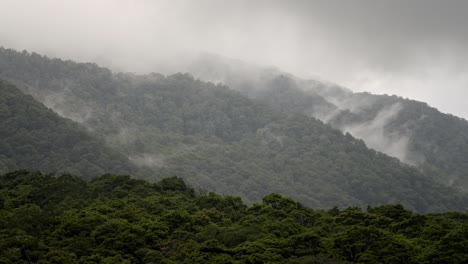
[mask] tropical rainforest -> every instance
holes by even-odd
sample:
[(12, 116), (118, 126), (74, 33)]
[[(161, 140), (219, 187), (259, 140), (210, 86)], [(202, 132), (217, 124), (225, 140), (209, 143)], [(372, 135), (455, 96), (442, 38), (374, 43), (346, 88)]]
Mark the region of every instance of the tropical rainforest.
[(399, 205), (383, 205), (365, 208), (349, 207), (344, 209), (314, 210), (290, 198), (274, 193), (265, 196), (261, 201), (250, 206), (245, 205), (239, 197), (218, 195), (212, 192), (199, 192), (187, 186), (183, 180), (177, 177), (170, 177), (154, 183), (119, 175), (105, 174), (88, 182), (79, 177), (68, 174), (54, 175), (20, 170), (0, 175), (0, 263), (220, 263), (439, 263), (465, 263), (468, 258), (468, 213), (450, 212), (439, 214), (416, 214)]
[(467, 210), (468, 200), (466, 193), (434, 179), (434, 169), (429, 173), (367, 147), (364, 141), (310, 116), (278, 110), (263, 101), (248, 97), (224, 85), (201, 81), (188, 74), (163, 75), (157, 74), (138, 75), (129, 73), (115, 73), (91, 63), (79, 63), (48, 58), (35, 53), (21, 52), (1, 48), (0, 53), (0, 77), (10, 80), (2, 82), (3, 106), (2, 126), (6, 128), (2, 146), (7, 150), (1, 156), (2, 171), (6, 172), (15, 169), (40, 170), (44, 172), (68, 172), (89, 179), (104, 173), (123, 173), (154, 182), (170, 175), (183, 178), (193, 188), (241, 197), (249, 205), (259, 201), (271, 192), (289, 196), (307, 206), (318, 208), (345, 208), (351, 206), (364, 207), (398, 203), (410, 210), (421, 212), (443, 212), (451, 210)]

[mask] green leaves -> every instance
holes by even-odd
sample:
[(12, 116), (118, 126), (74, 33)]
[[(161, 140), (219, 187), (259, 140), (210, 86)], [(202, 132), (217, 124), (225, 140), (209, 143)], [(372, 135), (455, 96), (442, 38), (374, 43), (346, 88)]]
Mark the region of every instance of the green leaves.
[(387, 205), (368, 208), (368, 213), (354, 206), (340, 211), (336, 208), (328, 211), (313, 210), (304, 206), (290, 198), (273, 193), (264, 197), (263, 202), (247, 207), (238, 197), (224, 196), (213, 193), (197, 195), (180, 178), (172, 177), (153, 184), (128, 177), (109, 174), (99, 177), (88, 183), (74, 176), (64, 175), (57, 177), (24, 171), (18, 171), (0, 175), (0, 195), (4, 206), (0, 210), (0, 263), (224, 263), (322, 263), (332, 262), (355, 263), (464, 263), (466, 259), (468, 230), (467, 226), (468, 214), (459, 212), (440, 214), (420, 215), (407, 210), (399, 205)]

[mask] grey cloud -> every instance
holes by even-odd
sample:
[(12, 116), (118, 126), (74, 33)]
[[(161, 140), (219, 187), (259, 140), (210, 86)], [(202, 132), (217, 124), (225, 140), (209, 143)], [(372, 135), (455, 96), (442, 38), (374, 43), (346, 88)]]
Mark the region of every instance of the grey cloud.
[(468, 98), (468, 30), (467, 1), (447, 0), (353, 0), (345, 1), (331, 0), (263, 1), (169, 0), (165, 1), (143, 0), (83, 0), (79, 1), (55, 0), (3, 0), (0, 12), (0, 45), (11, 48), (28, 50), (81, 61), (94, 61), (120, 71), (146, 72), (153, 71), (168, 73), (180, 70), (199, 52), (217, 53), (225, 56), (265, 65), (273, 65), (302, 77), (319, 76), (359, 91), (366, 90), (376, 93), (389, 93), (426, 101), (446, 112), (450, 112), (468, 118), (468, 111), (464, 105), (464, 98)]

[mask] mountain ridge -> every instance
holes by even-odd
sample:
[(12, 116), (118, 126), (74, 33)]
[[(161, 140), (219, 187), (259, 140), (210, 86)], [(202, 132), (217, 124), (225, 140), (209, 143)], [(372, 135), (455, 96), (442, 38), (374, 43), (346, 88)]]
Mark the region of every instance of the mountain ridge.
[(142, 75), (115, 73), (96, 65), (49, 59), (43, 56), (2, 49), (0, 53), (0, 76), (18, 81), (19, 87), (43, 101), (49, 98), (59, 112), (79, 114), (78, 120), (94, 133), (106, 137), (106, 141), (143, 168), (150, 166), (152, 171), (150, 178), (155, 181), (164, 175), (177, 175), (187, 180), (191, 185), (227, 194), (241, 195), (246, 202), (253, 203), (269, 193), (276, 192), (291, 196), (308, 205), (325, 208), (336, 206), (364, 206), (399, 202), (408, 208), (420, 211), (466, 210), (467, 198), (450, 188), (440, 185), (411, 167), (395, 159), (367, 148), (362, 141), (333, 128), (314, 118), (292, 113), (282, 113), (259, 101), (250, 99), (226, 86), (197, 80), (187, 73), (168, 76), (157, 74)]

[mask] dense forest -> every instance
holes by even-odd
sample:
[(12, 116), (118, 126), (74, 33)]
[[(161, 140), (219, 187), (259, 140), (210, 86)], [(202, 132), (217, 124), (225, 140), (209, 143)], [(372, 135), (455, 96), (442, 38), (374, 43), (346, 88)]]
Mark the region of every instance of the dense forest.
[(0, 175), (0, 263), (224, 263), (418, 263), (465, 263), (468, 258), (468, 214), (459, 212), (449, 212), (442, 214), (417, 214), (404, 209), (401, 205), (387, 205), (368, 208), (364, 210), (354, 207), (344, 209), (316, 210), (306, 207), (290, 198), (273, 193), (264, 197), (261, 202), (246, 207), (239, 197), (225, 196), (210, 192), (200, 193), (186, 186), (182, 179), (175, 177), (166, 178), (154, 184), (124, 176), (107, 174), (87, 182), (78, 177), (67, 174), (56, 176), (36, 172), (16, 171)]
[(12, 83), (0, 80), (0, 172), (5, 172), (17, 169), (28, 169), (41, 170), (45, 172), (57, 173), (65, 171), (90, 179), (106, 172), (138, 174), (140, 170), (124, 156), (106, 146), (105, 142), (94, 137), (83, 127), (72, 121), (63, 118), (19, 90)]
[[(112, 72), (93, 64), (51, 59), (37, 54), (4, 49), (0, 49), (0, 76), (16, 83), (19, 88), (61, 115), (77, 122), (87, 128), (86, 134), (96, 139), (100, 146), (119, 151), (125, 158), (114, 159), (104, 155), (102, 150), (86, 149), (72, 160), (67, 154), (60, 155), (61, 159), (73, 161), (79, 159), (92, 163), (98, 168), (88, 175), (87, 166), (81, 167), (77, 165), (67, 171), (86, 176), (94, 176), (99, 172), (115, 172), (115, 166), (127, 166), (127, 158), (132, 163), (128, 169), (116, 172), (127, 173), (130, 169), (136, 172), (131, 175), (154, 181), (171, 174), (184, 178), (194, 188), (215, 191), (224, 195), (240, 195), (248, 205), (257, 202), (270, 193), (280, 193), (291, 197), (308, 206), (324, 208), (355, 206), (362, 207), (394, 203), (399, 203), (411, 210), (422, 212), (440, 212), (450, 210), (467, 210), (468, 197), (449, 187), (444, 187), (416, 169), (390, 157), (366, 147), (364, 142), (340, 131), (314, 118), (299, 114), (283, 113), (257, 100), (250, 99), (224, 85), (196, 80), (189, 74), (177, 74), (169, 76), (158, 74), (138, 75)], [(25, 167), (49, 172), (64, 171), (61, 163), (50, 162), (42, 167)], [(23, 126), (19, 123), (8, 131), (13, 134)], [(21, 141), (7, 144), (24, 146)], [(66, 149), (70, 147), (65, 144), (57, 147)], [(23, 166), (10, 166), (6, 169), (19, 168)], [(22, 156), (17, 155), (17, 162), (21, 162)], [(41, 152), (45, 158), (49, 152)], [(135, 165), (139, 167), (136, 171), (131, 167)], [(31, 118), (27, 115), (20, 118)]]
[(98, 0), (0, 0), (0, 264), (468, 264), (468, 0), (439, 1), (433, 0), (334, 0)]
[(356, 137), (364, 140), (369, 147), (398, 158), (404, 162), (416, 166), (428, 176), (446, 185), (453, 186), (463, 191), (468, 191), (468, 122), (458, 117), (443, 113), (425, 103), (394, 96), (365, 93), (354, 93), (347, 89), (334, 84), (315, 80), (305, 80), (283, 72), (278, 69), (255, 66), (214, 55), (203, 55), (193, 62), (187, 69), (196, 76), (206, 80), (213, 80), (220, 81), (248, 96), (259, 100), (280, 111), (288, 113), (298, 113), (318, 118), (336, 128), (349, 133)]

